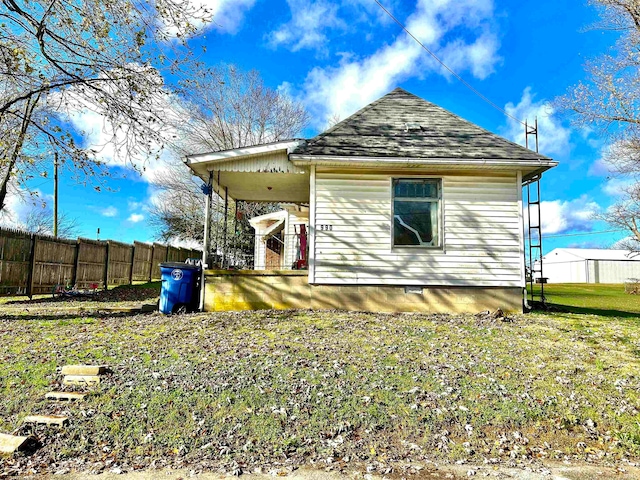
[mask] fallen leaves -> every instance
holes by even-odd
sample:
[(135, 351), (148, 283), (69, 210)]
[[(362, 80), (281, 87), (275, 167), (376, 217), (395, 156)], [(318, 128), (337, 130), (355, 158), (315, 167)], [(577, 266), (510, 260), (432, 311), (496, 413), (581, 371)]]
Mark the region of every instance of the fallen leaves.
[[(637, 417), (640, 403), (638, 376), (615, 367), (604, 371), (591, 358), (605, 354), (586, 337), (577, 341), (576, 332), (559, 320), (531, 315), (504, 320), (488, 314), (472, 316), (422, 315), (382, 315), (340, 312), (270, 311), (165, 317), (155, 314), (118, 317), (39, 319), (0, 321), (0, 342), (6, 347), (0, 369), (3, 386), (13, 393), (0, 398), (0, 422), (5, 430), (13, 429), (23, 414), (41, 407), (42, 387), (54, 381), (57, 364), (95, 361), (111, 365), (114, 372), (99, 386), (102, 394), (81, 407), (67, 406), (72, 422), (65, 432), (36, 429), (46, 447), (33, 456), (0, 461), (0, 472), (53, 472), (64, 469), (92, 472), (169, 466), (218, 471), (233, 475), (262, 468), (277, 475), (303, 464), (340, 471), (348, 466), (381, 475), (395, 470), (408, 474), (419, 471), (414, 463), (430, 460), (526, 464), (547, 458), (616, 462), (623, 456), (636, 459), (640, 451)], [(631, 363), (638, 360), (626, 353), (630, 332), (602, 344)], [(46, 413), (57, 413), (52, 405)]]

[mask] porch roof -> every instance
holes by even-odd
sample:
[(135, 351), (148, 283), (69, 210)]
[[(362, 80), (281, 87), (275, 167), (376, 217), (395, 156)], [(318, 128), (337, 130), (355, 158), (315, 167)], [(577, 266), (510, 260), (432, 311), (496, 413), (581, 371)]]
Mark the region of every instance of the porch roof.
[(212, 175), (214, 189), (219, 193), (226, 188), (230, 199), (259, 202), (280, 202), (309, 203), (309, 168), (305, 166), (296, 166), (289, 159), (288, 154), (304, 141), (299, 139), (293, 139), (261, 145), (187, 156), (184, 161), (194, 173), (208, 183)]

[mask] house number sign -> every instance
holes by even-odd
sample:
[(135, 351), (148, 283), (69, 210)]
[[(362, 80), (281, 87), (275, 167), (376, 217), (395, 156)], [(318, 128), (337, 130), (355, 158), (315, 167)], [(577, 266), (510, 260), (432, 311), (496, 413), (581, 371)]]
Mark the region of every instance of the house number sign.
[(332, 231), (333, 229), (333, 225), (331, 224), (320, 224), (319, 223), (318, 228), (320, 231)]

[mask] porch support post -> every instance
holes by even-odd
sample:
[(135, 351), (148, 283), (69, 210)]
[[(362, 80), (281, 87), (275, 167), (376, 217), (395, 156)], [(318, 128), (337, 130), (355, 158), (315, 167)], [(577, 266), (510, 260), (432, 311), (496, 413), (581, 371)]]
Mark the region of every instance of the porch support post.
[(310, 170), (310, 189), (309, 212), (309, 228), (308, 239), (309, 243), (308, 248), (308, 253), (309, 284), (315, 284), (315, 275), (316, 257), (315, 252), (316, 224), (316, 169), (315, 165), (311, 165)]
[(221, 268), (222, 262), (218, 263), (218, 256), (220, 237), (220, 199), (221, 199), (220, 192), (220, 170), (217, 173), (217, 190), (215, 198), (215, 212), (216, 220), (214, 248), (214, 260), (215, 268)]
[(228, 216), (228, 187), (225, 186), (225, 193), (224, 210), (223, 233), (223, 249), (222, 268), (225, 269), (225, 263), (229, 265), (227, 258), (227, 238)]
[(233, 241), (232, 250), (233, 248), (234, 267), (237, 268), (238, 260), (238, 234), (237, 236), (238, 228), (238, 200), (234, 198), (234, 206), (235, 210), (234, 215)]
[(205, 280), (205, 276), (204, 273), (206, 268), (208, 268), (207, 261), (208, 253), (210, 246), (210, 235), (211, 213), (212, 186), (213, 182), (213, 172), (209, 171), (209, 181), (206, 189), (205, 210), (204, 233), (202, 259), (202, 272), (200, 289), (199, 310), (204, 311)]

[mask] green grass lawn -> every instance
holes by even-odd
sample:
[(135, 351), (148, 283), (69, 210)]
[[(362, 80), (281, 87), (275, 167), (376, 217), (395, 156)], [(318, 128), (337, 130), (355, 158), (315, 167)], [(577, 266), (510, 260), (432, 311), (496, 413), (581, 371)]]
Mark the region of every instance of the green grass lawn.
[[(4, 315), (0, 309), (0, 432), (14, 431), (28, 413), (66, 413), (72, 423), (61, 431), (40, 427), (35, 431), (45, 445), (31, 457), (13, 459), (11, 465), (46, 473), (50, 465), (94, 472), (117, 464), (127, 469), (166, 465), (222, 471), (251, 470), (257, 465), (312, 465), (326, 467), (329, 457), (337, 470), (359, 463), (382, 473), (407, 462), (446, 461), (520, 463), (549, 459), (621, 464), (623, 458), (639, 461), (640, 451), (640, 318), (558, 312), (523, 315), (502, 322), (485, 315), (397, 315), (302, 311), (201, 314), (167, 317), (157, 314), (116, 317), (100, 316)], [(80, 363), (108, 364), (113, 371), (85, 404), (55, 406), (44, 401), (45, 392), (60, 387), (59, 366)], [(0, 460), (0, 473), (9, 467), (8, 460)]]
[[(580, 313), (593, 314), (618, 317), (634, 317), (640, 314), (640, 296), (627, 294), (622, 284), (549, 284), (544, 286), (544, 292), (547, 303), (551, 305), (561, 307), (565, 310)], [(537, 299), (540, 291), (540, 286), (535, 284), (534, 290)]]

